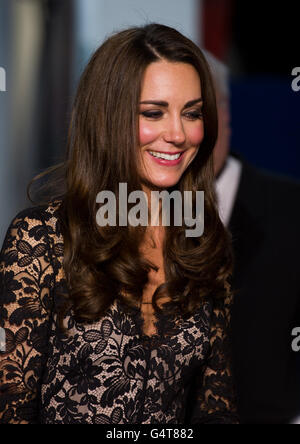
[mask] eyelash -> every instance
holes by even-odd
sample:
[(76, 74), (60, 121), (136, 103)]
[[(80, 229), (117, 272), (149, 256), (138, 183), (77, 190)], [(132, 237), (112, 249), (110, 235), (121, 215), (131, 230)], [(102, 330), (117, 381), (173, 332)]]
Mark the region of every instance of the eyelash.
[[(144, 111), (140, 113), (144, 116), (144, 117), (154, 119), (159, 119), (161, 116), (162, 118), (163, 112), (161, 111)], [(203, 114), (199, 111), (192, 111), (184, 114), (184, 116), (188, 118), (190, 120), (196, 120), (202, 118)]]

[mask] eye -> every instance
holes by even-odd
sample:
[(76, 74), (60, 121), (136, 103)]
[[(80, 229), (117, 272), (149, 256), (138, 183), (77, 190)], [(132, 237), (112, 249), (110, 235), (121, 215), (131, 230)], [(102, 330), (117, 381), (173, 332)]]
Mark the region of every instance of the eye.
[(184, 116), (190, 120), (194, 120), (201, 119), (203, 116), (202, 112), (199, 110), (193, 110), (195, 111), (190, 111), (185, 113)]
[(161, 117), (162, 117), (163, 114), (161, 110), (147, 110), (140, 112), (140, 114), (147, 118), (153, 119), (157, 119)]

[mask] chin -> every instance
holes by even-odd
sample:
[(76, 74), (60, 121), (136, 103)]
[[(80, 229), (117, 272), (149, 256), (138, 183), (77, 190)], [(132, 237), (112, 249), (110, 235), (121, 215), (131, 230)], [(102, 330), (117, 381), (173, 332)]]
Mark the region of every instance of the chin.
[(153, 188), (164, 189), (169, 188), (174, 186), (179, 182), (180, 178), (180, 177), (175, 178), (173, 177), (174, 178), (169, 177), (171, 178), (158, 179), (160, 178), (154, 180), (152, 179), (149, 183)]

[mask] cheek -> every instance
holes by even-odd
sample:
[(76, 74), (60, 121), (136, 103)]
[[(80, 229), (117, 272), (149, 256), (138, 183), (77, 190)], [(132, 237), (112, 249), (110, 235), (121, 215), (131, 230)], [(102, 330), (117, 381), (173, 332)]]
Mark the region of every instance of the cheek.
[(159, 132), (157, 126), (155, 127), (150, 123), (141, 121), (139, 124), (139, 139), (140, 145), (141, 147), (151, 143), (152, 142), (159, 136)]
[(196, 146), (194, 145), (199, 145), (202, 141), (204, 137), (204, 128), (202, 123), (201, 126), (194, 127), (189, 129), (189, 141), (191, 145)]

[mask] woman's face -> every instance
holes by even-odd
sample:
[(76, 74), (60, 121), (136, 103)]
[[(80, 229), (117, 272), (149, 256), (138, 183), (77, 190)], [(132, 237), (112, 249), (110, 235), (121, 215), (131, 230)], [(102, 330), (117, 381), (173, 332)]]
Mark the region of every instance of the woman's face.
[(197, 71), (192, 65), (184, 63), (177, 63), (165, 61), (160, 61), (150, 64), (146, 69), (142, 83), (139, 114), (139, 138), (141, 161), (140, 171), (141, 179), (150, 187), (167, 188), (175, 185), (180, 179), (185, 170), (195, 157), (204, 136), (204, 128), (201, 109), (202, 109), (201, 82)]

